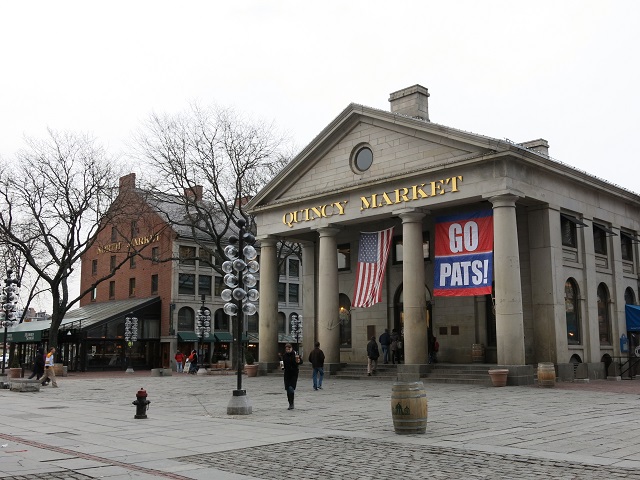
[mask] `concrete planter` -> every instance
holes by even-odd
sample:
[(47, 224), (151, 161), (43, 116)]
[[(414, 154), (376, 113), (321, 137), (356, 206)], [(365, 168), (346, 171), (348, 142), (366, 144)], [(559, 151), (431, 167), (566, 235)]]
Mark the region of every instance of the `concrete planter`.
[(9, 368), (8, 370), (9, 378), (21, 378), (22, 374), (22, 368), (18, 368)]
[(493, 386), (498, 387), (502, 387), (506, 386), (507, 382), (507, 378), (509, 371), (508, 369), (493, 369), (488, 371), (489, 375), (491, 379)]
[(245, 370), (247, 374), (248, 377), (257, 377), (258, 369), (258, 365), (259, 364), (255, 363), (250, 365), (248, 364), (245, 365)]

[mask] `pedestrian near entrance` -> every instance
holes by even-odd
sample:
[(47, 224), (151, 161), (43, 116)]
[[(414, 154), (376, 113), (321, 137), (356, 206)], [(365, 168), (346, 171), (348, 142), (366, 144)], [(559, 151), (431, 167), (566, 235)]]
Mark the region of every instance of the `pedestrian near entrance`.
[(288, 410), (294, 410), (294, 397), (299, 371), (299, 365), (302, 364), (302, 360), (297, 352), (293, 351), (291, 344), (287, 343), (285, 346), (285, 352), (282, 358), (284, 369), (284, 386), (287, 393), (287, 397), (289, 405)]
[(38, 381), (44, 375), (45, 365), (45, 359), (44, 352), (42, 348), (38, 348), (34, 357), (34, 362), (33, 371), (31, 375), (28, 379), (36, 378)]
[(396, 329), (393, 329), (391, 335), (391, 343), (390, 347), (392, 363), (394, 364), (399, 363), (399, 350), (398, 346), (399, 340), (399, 336)]
[(438, 342), (436, 337), (433, 337), (433, 338), (432, 342), (430, 346), (429, 359), (429, 363), (438, 363), (437, 354), (439, 350), (439, 342)]
[(384, 333), (380, 335), (379, 340), (381, 346), (383, 359), (383, 364), (387, 364), (389, 360), (389, 350), (391, 342), (391, 337), (388, 329), (385, 329)]
[(315, 347), (309, 355), (309, 361), (313, 368), (312, 378), (313, 380), (313, 386), (314, 390), (322, 389), (322, 385), (324, 374), (323, 368), (324, 364), (325, 356), (323, 352), (320, 348), (320, 343), (315, 341)]
[(379, 351), (378, 346), (376, 342), (375, 336), (372, 336), (369, 343), (367, 345), (368, 367), (367, 372), (369, 377), (376, 372), (377, 368), (377, 360), (379, 357)]
[(183, 373), (183, 364), (185, 359), (185, 355), (180, 352), (182, 351), (178, 350), (175, 356), (176, 366), (176, 372), (179, 373)]
[(196, 351), (197, 350), (192, 350), (192, 351), (188, 359), (190, 363), (190, 365), (188, 373), (191, 374), (197, 374), (198, 368), (198, 355)]
[(45, 362), (45, 371), (44, 375), (41, 380), (41, 385), (45, 387), (47, 379), (51, 379), (52, 387), (54, 388), (58, 388), (56, 377), (54, 369), (55, 355), (56, 350), (55, 347), (51, 347), (46, 357)]

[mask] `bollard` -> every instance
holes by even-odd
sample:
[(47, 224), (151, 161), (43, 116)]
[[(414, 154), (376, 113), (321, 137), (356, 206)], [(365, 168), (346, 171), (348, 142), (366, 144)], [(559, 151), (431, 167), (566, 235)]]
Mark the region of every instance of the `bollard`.
[(136, 394), (136, 400), (131, 403), (136, 405), (136, 413), (134, 417), (136, 419), (147, 419), (146, 411), (148, 410), (150, 402), (147, 398), (147, 392), (142, 387)]

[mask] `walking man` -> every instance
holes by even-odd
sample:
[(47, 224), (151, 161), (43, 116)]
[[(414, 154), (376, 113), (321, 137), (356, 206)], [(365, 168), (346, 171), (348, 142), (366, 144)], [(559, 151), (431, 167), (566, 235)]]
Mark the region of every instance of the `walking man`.
[(383, 363), (388, 365), (389, 357), (389, 349), (391, 342), (391, 337), (388, 329), (385, 329), (384, 333), (379, 337), (379, 341), (382, 349)]
[(45, 382), (49, 379), (51, 380), (53, 388), (58, 388), (56, 377), (54, 369), (55, 354), (56, 350), (55, 347), (51, 347), (46, 357), (45, 362), (45, 371), (44, 375), (41, 379), (42, 386), (45, 386)]
[(376, 373), (377, 367), (377, 360), (379, 357), (379, 351), (378, 346), (376, 342), (375, 336), (372, 336), (369, 343), (367, 345), (368, 367), (367, 372), (368, 370), (368, 376), (372, 376), (372, 373)]
[(309, 361), (313, 368), (312, 379), (313, 377), (313, 386), (314, 390), (322, 389), (322, 384), (324, 373), (323, 367), (325, 358), (323, 351), (319, 348), (321, 343), (315, 341), (315, 347), (312, 351), (309, 356)]

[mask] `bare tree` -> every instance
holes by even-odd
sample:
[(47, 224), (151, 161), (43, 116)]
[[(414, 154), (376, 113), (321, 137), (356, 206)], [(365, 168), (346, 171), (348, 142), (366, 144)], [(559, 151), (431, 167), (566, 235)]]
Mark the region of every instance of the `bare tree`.
[[(46, 286), (52, 297), (52, 320), (49, 336), (50, 346), (57, 345), (58, 328), (67, 311), (85, 295), (89, 290), (75, 294), (69, 290), (69, 279), (78, 265), (80, 256), (96, 242), (96, 236), (109, 222), (109, 218), (118, 215), (111, 206), (118, 193), (119, 171), (103, 149), (91, 138), (82, 134), (62, 133), (49, 130), (49, 137), (43, 140), (27, 139), (27, 148), (17, 153), (14, 163), (0, 165), (0, 235), (7, 247), (22, 256), (28, 266)], [(95, 280), (94, 286), (109, 277)]]

